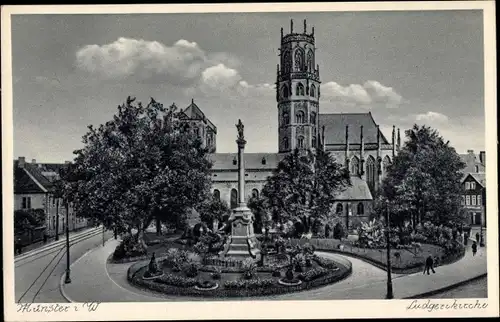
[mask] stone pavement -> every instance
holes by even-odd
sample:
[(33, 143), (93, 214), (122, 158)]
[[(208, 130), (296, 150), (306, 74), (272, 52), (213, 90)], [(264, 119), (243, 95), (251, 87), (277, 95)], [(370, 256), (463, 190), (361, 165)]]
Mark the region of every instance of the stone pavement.
[[(120, 241), (111, 240), (103, 247), (99, 247), (88, 253), (74, 263), (71, 268), (72, 272), (72, 284), (65, 285), (61, 278), (61, 290), (67, 301), (78, 302), (96, 301), (105, 302), (135, 302), (180, 301), (206, 301), (206, 298), (168, 295), (144, 291), (131, 286), (126, 279), (126, 271), (132, 263), (122, 264), (107, 264), (106, 260)], [(237, 300), (322, 300), (345, 299), (385, 299), (386, 289), (387, 272), (358, 259), (336, 254), (322, 253), (320, 255), (340, 261), (348, 261), (352, 262), (353, 273), (347, 278), (337, 283), (316, 289), (284, 295), (243, 298)], [(477, 254), (473, 257), (469, 246), (465, 257), (459, 261), (449, 265), (437, 267), (435, 274), (425, 275), (418, 273), (408, 275), (398, 274), (393, 274), (393, 281), (394, 297), (401, 299), (436, 291), (476, 277), (486, 273), (486, 248), (479, 248)], [(221, 300), (235, 300), (233, 299), (209, 299), (214, 301)], [(146, 266), (148, 260), (143, 262)]]

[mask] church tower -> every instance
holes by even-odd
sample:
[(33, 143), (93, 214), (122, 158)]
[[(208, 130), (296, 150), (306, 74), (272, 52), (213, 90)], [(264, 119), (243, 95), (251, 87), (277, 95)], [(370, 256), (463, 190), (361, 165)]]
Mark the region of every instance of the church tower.
[(320, 89), (319, 66), (315, 64), (315, 49), (314, 27), (308, 34), (306, 21), (304, 19), (303, 32), (294, 32), (293, 20), (291, 20), (290, 33), (285, 36), (281, 27), (280, 63), (277, 67), (276, 96), (278, 111), (279, 138), (278, 145), (280, 154), (292, 151), (296, 148), (308, 149), (317, 147), (320, 141), (319, 118), (319, 105)]

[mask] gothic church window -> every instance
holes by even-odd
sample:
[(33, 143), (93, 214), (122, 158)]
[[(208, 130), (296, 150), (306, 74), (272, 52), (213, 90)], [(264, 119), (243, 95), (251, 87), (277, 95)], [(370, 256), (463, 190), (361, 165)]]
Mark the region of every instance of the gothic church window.
[(351, 166), (350, 173), (356, 175), (359, 173), (359, 160), (355, 155), (351, 160), (350, 162)]
[(389, 157), (387, 155), (383, 160), (382, 165), (383, 163), (383, 171), (384, 175), (386, 173), (391, 162)]
[(305, 123), (305, 115), (303, 111), (298, 111), (296, 115), (296, 123), (300, 123), (299, 124)]
[(296, 87), (296, 95), (299, 96), (304, 96), (304, 86), (300, 83), (298, 83)]
[(366, 170), (367, 176), (367, 180), (368, 186), (372, 189), (374, 188), (375, 182), (375, 169), (376, 169), (375, 165), (375, 161), (373, 157), (371, 156), (370, 156), (367, 161)]
[(295, 66), (295, 71), (303, 71), (305, 66), (304, 65), (304, 53), (302, 49), (300, 48), (298, 49), (296, 49), (295, 54), (294, 60)]
[(297, 147), (300, 149), (304, 148), (304, 137), (300, 136), (297, 139)]
[(312, 112), (310, 118), (311, 125), (312, 124), (316, 124), (316, 113), (314, 112)]
[(309, 72), (313, 72), (314, 66), (313, 55), (313, 51), (311, 50), (309, 50), (307, 56), (307, 69)]
[(289, 144), (288, 139), (289, 138), (285, 137), (283, 139), (283, 146), (286, 151), (289, 147)]
[(289, 51), (285, 51), (283, 55), (283, 62), (282, 66), (284, 66), (284, 68), (283, 72), (286, 73), (290, 72), (291, 70), (291, 62), (290, 53)]
[(289, 90), (287, 85), (283, 85), (281, 90), (282, 94), (283, 99), (284, 98), (288, 98), (289, 96)]
[(289, 124), (290, 120), (289, 115), (287, 112), (284, 112), (283, 115), (283, 124), (285, 125)]
[(252, 197), (257, 198), (259, 197), (259, 191), (257, 189), (253, 189), (252, 192)]
[(310, 96), (312, 97), (316, 97), (316, 88), (314, 84), (312, 86), (311, 84), (310, 91)]
[(220, 191), (217, 189), (215, 189), (213, 193), (213, 196), (215, 200), (220, 200)]

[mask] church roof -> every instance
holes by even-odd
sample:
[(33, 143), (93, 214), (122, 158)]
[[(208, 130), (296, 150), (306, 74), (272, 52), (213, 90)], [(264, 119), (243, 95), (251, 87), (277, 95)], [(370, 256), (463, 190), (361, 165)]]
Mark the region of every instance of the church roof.
[(192, 100), (191, 104), (183, 110), (181, 112), (189, 119), (198, 120), (202, 120), (207, 123), (208, 123), (209, 127), (216, 133), (217, 133), (217, 129), (215, 125), (208, 119), (202, 111), (194, 102), (194, 100)]
[[(245, 165), (245, 169), (252, 170), (250, 169), (256, 170), (254, 169), (271, 170), (276, 168), (279, 162), (283, 156), (282, 156), (277, 153), (244, 153)], [(212, 170), (238, 170), (238, 165), (233, 163), (234, 160), (238, 160), (238, 153), (216, 153), (210, 155), (210, 159), (214, 162)]]
[[(345, 135), (346, 129), (346, 125), (349, 125), (349, 144), (360, 144), (360, 127), (363, 126), (364, 143), (377, 143), (377, 126), (370, 112), (368, 113), (344, 113), (322, 114), (319, 115), (320, 134), (324, 125), (325, 129), (325, 144), (346, 144)], [(381, 144), (389, 144), (389, 143), (381, 131), (381, 138), (380, 140)]]
[(351, 176), (351, 185), (347, 187), (334, 198), (337, 200), (373, 200), (370, 190), (367, 183), (359, 177), (355, 176)]

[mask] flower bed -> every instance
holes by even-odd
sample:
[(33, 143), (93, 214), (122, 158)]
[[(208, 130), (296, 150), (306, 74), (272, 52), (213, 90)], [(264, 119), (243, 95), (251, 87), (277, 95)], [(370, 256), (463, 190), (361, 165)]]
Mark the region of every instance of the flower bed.
[[(322, 286), (328, 284), (334, 283), (343, 279), (351, 274), (352, 268), (350, 265), (338, 264), (328, 260), (320, 261), (315, 259), (316, 264), (302, 273), (295, 275), (294, 279), (295, 283), (284, 285), (279, 282), (285, 274), (281, 274), (280, 277), (275, 276), (269, 272), (259, 272), (259, 268), (257, 268), (250, 279), (244, 279), (244, 273), (221, 273), (220, 280), (218, 283), (212, 282), (208, 283), (213, 273), (200, 273), (206, 271), (212, 271), (206, 267), (200, 268), (200, 272), (196, 277), (187, 277), (184, 272), (172, 272), (167, 263), (163, 260), (164, 276), (151, 280), (145, 280), (142, 278), (147, 269), (147, 265), (136, 263), (129, 268), (127, 276), (130, 283), (136, 287), (166, 294), (211, 297), (239, 297), (275, 295), (301, 291)], [(217, 284), (218, 286), (207, 292), (207, 289), (202, 289), (199, 285), (212, 285)], [(320, 266), (320, 263), (336, 268), (334, 269)], [(240, 276), (239, 279), (233, 279), (235, 274)], [(226, 275), (232, 275), (232, 280)]]
[[(429, 253), (439, 260), (439, 265), (450, 264), (462, 258), (466, 250), (462, 247), (455, 252), (451, 252), (438, 245), (428, 244), (421, 244), (419, 253), (415, 256), (411, 247), (406, 248), (391, 248), (391, 267), (394, 272), (404, 274), (414, 273), (422, 270), (425, 263), (425, 259)], [(386, 270), (387, 265), (387, 252), (385, 248), (360, 248), (354, 245), (351, 241), (347, 240), (340, 241), (331, 239), (316, 239), (314, 238), (310, 240), (311, 245), (315, 246), (318, 251), (332, 252), (346, 255), (358, 258), (382, 269)], [(292, 244), (298, 243), (298, 240), (292, 240)], [(345, 246), (341, 249), (340, 245)]]

